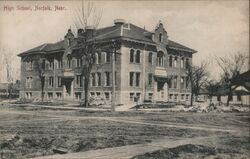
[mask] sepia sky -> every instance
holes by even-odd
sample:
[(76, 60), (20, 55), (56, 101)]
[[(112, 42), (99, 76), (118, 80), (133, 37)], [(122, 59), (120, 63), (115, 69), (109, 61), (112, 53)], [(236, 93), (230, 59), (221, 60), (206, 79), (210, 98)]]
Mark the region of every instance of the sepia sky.
[[(113, 25), (113, 20), (117, 18), (122, 18), (129, 22), (152, 31), (160, 20), (163, 22), (164, 26), (168, 33), (169, 39), (180, 43), (198, 51), (194, 56), (193, 63), (198, 65), (201, 61), (205, 60), (210, 62), (209, 70), (214, 78), (218, 77), (219, 69), (213, 59), (217, 56), (226, 56), (240, 52), (249, 54), (249, 0), (243, 0), (235, 2), (230, 0), (225, 1), (95, 1), (96, 8), (104, 10), (99, 27), (103, 27)], [(20, 59), (16, 55), (21, 52), (45, 43), (53, 43), (62, 40), (68, 28), (74, 29), (74, 18), (76, 14), (75, 10), (81, 2), (77, 1), (73, 2), (69, 1), (51, 1), (33, 2), (29, 1), (9, 2), (0, 1), (0, 48), (6, 48), (9, 52), (9, 56), (12, 60), (12, 65), (15, 71), (15, 78), (19, 78)], [(66, 7), (64, 11), (21, 11), (16, 9), (17, 6), (30, 6), (34, 9), (35, 5), (42, 6), (51, 6), (54, 10), (54, 5)], [(5, 70), (1, 63), (0, 72), (0, 82), (5, 82)], [(15, 9), (11, 11), (4, 10), (4, 6), (15, 7)], [(0, 52), (0, 61), (1, 57), (2, 52)]]

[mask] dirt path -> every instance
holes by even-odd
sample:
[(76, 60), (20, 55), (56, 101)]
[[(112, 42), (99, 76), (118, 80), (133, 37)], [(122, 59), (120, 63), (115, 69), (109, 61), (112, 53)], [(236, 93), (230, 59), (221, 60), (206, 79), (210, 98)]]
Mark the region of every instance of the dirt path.
[[(42, 120), (46, 121), (44, 122), (51, 120), (59, 121), (68, 120), (87, 120), (91, 119), (98, 120), (103, 120), (115, 122), (126, 123), (143, 125), (158, 126), (162, 127), (179, 128), (187, 129), (200, 130), (216, 132), (216, 131), (220, 132), (237, 133), (248, 132), (249, 128), (247, 126), (246, 131), (243, 131), (243, 129), (238, 129), (234, 127), (225, 127), (221, 128), (217, 126), (213, 126), (209, 125), (208, 126), (202, 125), (204, 126), (198, 125), (200, 126), (195, 126), (192, 124), (186, 124), (173, 122), (157, 123), (145, 121), (141, 121), (136, 119), (130, 118), (132, 119), (125, 119), (121, 117), (97, 117), (85, 116), (87, 117), (79, 116), (73, 116), (57, 114), (58, 115), (52, 115), (44, 113), (31, 112), (27, 112), (25, 111), (21, 113), (20, 112), (17, 114), (25, 114), (41, 116), (45, 116), (51, 118), (49, 119), (43, 120), (45, 119), (32, 119), (37, 121)], [(29, 120), (19, 120), (17, 121), (7, 121), (11, 123), (14, 122), (29, 122)], [(10, 111), (7, 113), (16, 113)], [(1, 125), (1, 121), (0, 123)]]
[(131, 145), (119, 147), (101, 149), (97, 150), (85, 151), (87, 152), (72, 153), (61, 155), (56, 155), (41, 157), (35, 158), (38, 159), (89, 159), (128, 159), (136, 155), (142, 154), (148, 152), (150, 152), (166, 148), (171, 148), (179, 146), (185, 144), (197, 144), (206, 143), (207, 140), (211, 140), (216, 141), (217, 136), (210, 136), (208, 137), (200, 137), (175, 140), (177, 139), (163, 139), (155, 140), (150, 143), (139, 144), (135, 145)]

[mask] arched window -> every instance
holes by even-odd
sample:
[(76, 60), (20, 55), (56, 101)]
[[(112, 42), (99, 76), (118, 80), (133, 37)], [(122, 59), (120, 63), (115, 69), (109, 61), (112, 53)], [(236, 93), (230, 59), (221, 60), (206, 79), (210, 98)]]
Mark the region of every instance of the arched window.
[(101, 86), (101, 73), (99, 72), (97, 72), (97, 86)]
[(172, 67), (172, 56), (169, 56), (169, 67)]
[(152, 61), (153, 56), (152, 52), (150, 52), (148, 57), (148, 61), (151, 65), (152, 63), (153, 59)]
[(133, 63), (134, 61), (134, 50), (132, 48), (130, 51), (130, 62)]
[(186, 68), (187, 70), (189, 66), (189, 59), (186, 59), (186, 64), (185, 62)]
[(72, 60), (71, 56), (67, 56), (67, 68), (71, 68), (71, 60)]
[(184, 58), (181, 58), (181, 68), (184, 68)]
[(159, 36), (159, 42), (162, 42), (162, 33), (160, 33)]
[(177, 67), (177, 62), (178, 58), (179, 57), (175, 56), (174, 63), (174, 67)]
[(96, 53), (96, 61), (95, 59), (96, 64), (100, 64), (101, 62), (101, 53), (99, 52), (100, 53)]
[(140, 50), (137, 50), (136, 52), (136, 56), (135, 61), (136, 63), (140, 63)]
[(71, 40), (69, 38), (67, 41), (68, 46), (71, 46)]
[(162, 52), (158, 52), (157, 55), (157, 66), (164, 67), (164, 53)]
[(111, 53), (107, 52), (105, 52), (105, 61), (106, 63), (110, 63), (111, 61)]

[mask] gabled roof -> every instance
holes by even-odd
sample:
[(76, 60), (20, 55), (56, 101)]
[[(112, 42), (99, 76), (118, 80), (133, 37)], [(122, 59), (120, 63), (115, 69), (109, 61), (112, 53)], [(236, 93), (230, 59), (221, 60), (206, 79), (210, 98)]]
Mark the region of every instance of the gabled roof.
[(168, 43), (167, 48), (172, 49), (179, 49), (184, 51), (193, 52), (191, 53), (196, 53), (197, 51), (187, 47), (183, 45), (173, 41), (169, 40), (168, 39)]
[(249, 70), (245, 72), (241, 74), (240, 74), (231, 80), (231, 84), (234, 86), (244, 86), (249, 92), (250, 90), (250, 70)]
[[(114, 38), (122, 38), (145, 42), (149, 43), (153, 45), (157, 45), (150, 37), (145, 34), (146, 33), (151, 33), (151, 32), (137, 26), (133, 24), (126, 23), (121, 27), (120, 25), (116, 25), (108, 27), (97, 29), (95, 33), (95, 39), (98, 40), (106, 40)], [(36, 47), (20, 54), (17, 56), (21, 56), (34, 53), (48, 53), (54, 51), (60, 50), (64, 50), (64, 40), (63, 40), (56, 43), (47, 43)], [(167, 50), (168, 49), (172, 49), (186, 51), (192, 53), (198, 52), (196, 51), (176, 42), (169, 40), (168, 41), (168, 45), (166, 45)], [(74, 43), (76, 44), (77, 39), (75, 37)]]
[(22, 56), (27, 54), (38, 53), (44, 53), (52, 51), (63, 50), (64, 50), (64, 40), (60, 41), (56, 43), (46, 43), (31, 49), (26, 51), (19, 54), (18, 56)]

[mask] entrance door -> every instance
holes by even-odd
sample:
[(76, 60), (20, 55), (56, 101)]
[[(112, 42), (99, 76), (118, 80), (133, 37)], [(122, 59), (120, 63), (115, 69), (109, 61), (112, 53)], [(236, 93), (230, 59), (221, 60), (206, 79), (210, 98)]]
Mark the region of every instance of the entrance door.
[(164, 100), (165, 95), (165, 91), (164, 88), (165, 82), (157, 82), (157, 92), (158, 100), (160, 101), (164, 101), (165, 99)]
[(73, 82), (69, 81), (65, 81), (65, 84), (66, 92), (65, 92), (67, 96), (70, 96), (71, 94), (71, 83)]
[(63, 86), (64, 99), (69, 100), (73, 100), (73, 79), (66, 78), (68, 79), (64, 78), (62, 82)]

